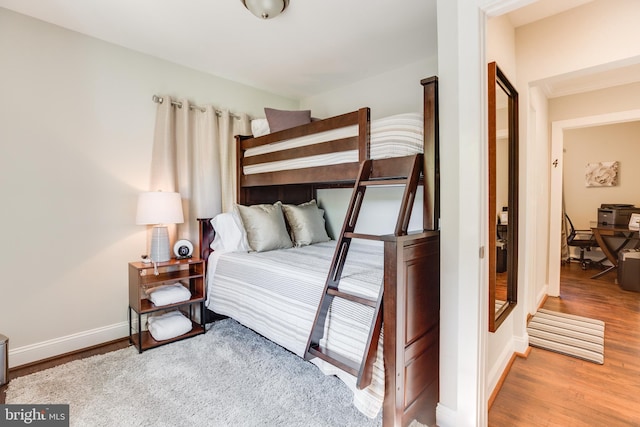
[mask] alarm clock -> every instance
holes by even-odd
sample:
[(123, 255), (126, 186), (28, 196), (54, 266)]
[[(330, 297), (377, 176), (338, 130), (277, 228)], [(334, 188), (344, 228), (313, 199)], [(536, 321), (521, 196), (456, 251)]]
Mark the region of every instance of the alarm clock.
[(191, 258), (193, 254), (193, 245), (189, 240), (183, 239), (179, 240), (174, 244), (173, 251), (176, 259), (182, 259)]

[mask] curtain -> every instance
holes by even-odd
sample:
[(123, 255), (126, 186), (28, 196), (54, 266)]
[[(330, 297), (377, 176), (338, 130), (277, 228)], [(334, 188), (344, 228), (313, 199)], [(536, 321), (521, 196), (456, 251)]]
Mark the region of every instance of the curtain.
[(188, 100), (181, 99), (182, 107), (174, 106), (170, 97), (162, 96), (163, 102), (158, 104), (156, 118), (152, 156), (150, 191), (176, 191), (181, 194), (185, 222), (170, 230), (172, 241), (176, 239), (188, 239), (197, 244), (198, 230), (197, 218), (211, 218), (221, 212), (229, 211), (236, 201), (235, 145), (234, 134), (250, 134), (250, 122), (247, 114), (237, 114), (234, 118), (227, 110), (217, 113), (213, 106), (192, 108)]

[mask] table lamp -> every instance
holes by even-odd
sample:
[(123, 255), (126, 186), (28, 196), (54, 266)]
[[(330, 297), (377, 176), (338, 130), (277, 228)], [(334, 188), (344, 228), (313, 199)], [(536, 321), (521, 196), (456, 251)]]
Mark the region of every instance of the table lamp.
[(164, 262), (170, 260), (170, 246), (168, 228), (165, 224), (175, 224), (184, 222), (181, 198), (180, 194), (176, 192), (168, 192), (157, 191), (153, 192), (147, 192), (139, 194), (137, 209), (136, 224), (143, 225), (154, 225), (152, 233), (150, 252), (150, 260), (156, 262)]

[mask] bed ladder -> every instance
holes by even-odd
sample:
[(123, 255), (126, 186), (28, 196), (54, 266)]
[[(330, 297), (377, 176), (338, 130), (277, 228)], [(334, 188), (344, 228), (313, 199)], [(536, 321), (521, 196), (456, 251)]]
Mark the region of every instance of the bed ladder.
[[(366, 160), (361, 163), (360, 168), (336, 248), (320, 302), (307, 344), (305, 358), (309, 359), (318, 357), (358, 378), (356, 385), (359, 389), (366, 388), (371, 382), (374, 363), (376, 359), (378, 343), (382, 325), (382, 304), (384, 285), (382, 283), (377, 299), (340, 291), (339, 284), (352, 238), (383, 241), (383, 236), (358, 233), (354, 232), (366, 189), (372, 186), (404, 185), (405, 186), (394, 234), (398, 236), (407, 234), (407, 229), (420, 176), (423, 170), (423, 153), (410, 156), (375, 160)], [(352, 360), (342, 355), (322, 347), (320, 342), (324, 335), (325, 323), (332, 301), (336, 297), (372, 307), (374, 311), (367, 341), (361, 361)]]

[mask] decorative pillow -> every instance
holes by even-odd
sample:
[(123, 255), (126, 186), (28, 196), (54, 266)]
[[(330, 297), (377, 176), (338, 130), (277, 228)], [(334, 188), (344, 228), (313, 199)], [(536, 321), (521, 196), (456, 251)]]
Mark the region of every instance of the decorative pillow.
[(210, 221), (216, 233), (213, 241), (210, 246), (214, 251), (229, 252), (238, 252), (242, 251), (247, 252), (251, 250), (247, 239), (247, 235), (238, 213), (232, 212), (219, 214)]
[(288, 111), (269, 108), (264, 108), (267, 121), (271, 132), (275, 132), (310, 123), (311, 121), (310, 110)]
[(253, 137), (257, 137), (265, 135), (270, 133), (269, 123), (266, 118), (262, 119), (255, 119), (251, 121), (251, 126)]
[(298, 247), (321, 242), (325, 242), (330, 240), (325, 228), (324, 211), (319, 209), (315, 200), (298, 205), (283, 205), (283, 209), (292, 234), (294, 243)]
[(235, 206), (241, 218), (246, 231), (249, 245), (255, 252), (261, 252), (276, 249), (291, 248), (293, 245), (287, 232), (281, 202), (276, 202), (274, 205), (264, 204), (249, 206), (237, 205)]

